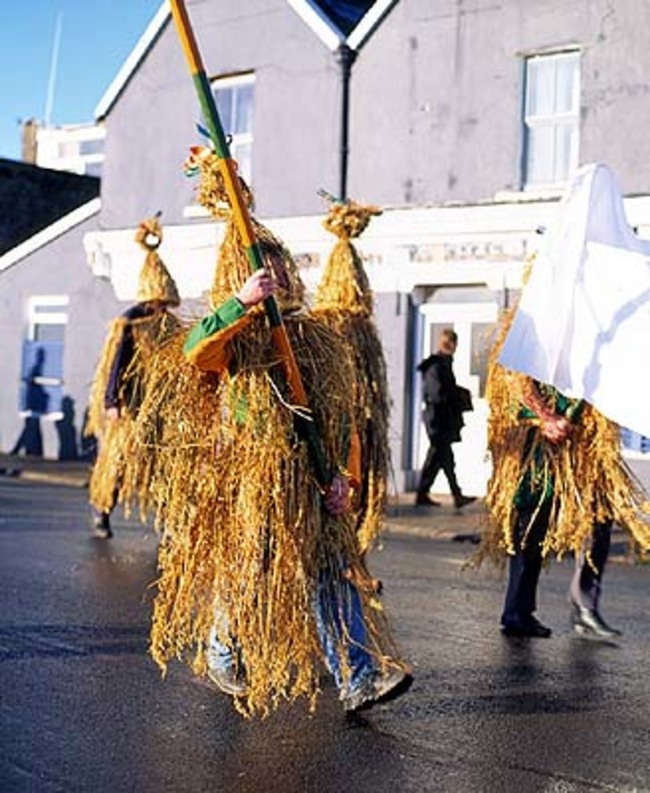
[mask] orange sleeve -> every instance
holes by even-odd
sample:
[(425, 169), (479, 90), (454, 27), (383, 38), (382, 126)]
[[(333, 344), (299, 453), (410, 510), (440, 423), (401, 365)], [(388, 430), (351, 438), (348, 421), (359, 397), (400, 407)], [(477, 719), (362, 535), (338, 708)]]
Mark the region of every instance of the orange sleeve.
[(362, 475), (361, 450), (361, 441), (358, 433), (355, 429), (350, 436), (350, 446), (348, 454), (347, 469), (347, 473), (352, 487), (357, 490), (361, 489)]
[(196, 343), (191, 349), (185, 351), (186, 358), (203, 371), (215, 372), (220, 373), (227, 370), (231, 357), (231, 352), (228, 342), (250, 322), (250, 315), (245, 315), (233, 323)]

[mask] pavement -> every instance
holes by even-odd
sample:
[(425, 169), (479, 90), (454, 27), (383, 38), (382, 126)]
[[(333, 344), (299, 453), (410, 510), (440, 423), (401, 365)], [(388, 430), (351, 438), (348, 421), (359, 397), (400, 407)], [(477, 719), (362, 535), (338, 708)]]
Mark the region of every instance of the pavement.
[[(481, 522), (484, 518), (484, 500), (480, 499), (460, 510), (455, 508), (451, 496), (444, 494), (435, 494), (435, 499), (441, 503), (441, 507), (415, 507), (415, 493), (399, 493), (390, 496), (386, 511), (386, 532), (435, 539), (447, 539), (458, 541), (477, 542)], [(92, 464), (86, 461), (63, 461), (33, 457), (18, 456), (0, 453), (0, 476), (16, 478), (25, 481), (54, 484), (82, 488), (87, 488)]]
[(38, 481), (84, 488), (88, 486), (91, 465), (86, 461), (62, 461), (31, 456), (24, 456), (4, 454), (0, 453), (0, 475), (28, 481)]
[[(484, 500), (480, 497), (473, 503), (461, 509), (455, 509), (450, 495), (433, 493), (435, 500), (441, 503), (439, 507), (427, 507), (415, 506), (415, 493), (396, 493), (389, 497), (386, 511), (384, 533), (445, 540), (473, 545), (478, 543), (482, 525), (486, 518)], [(33, 457), (18, 456), (0, 453), (0, 476), (15, 478), (27, 482), (46, 483), (87, 489), (92, 465), (87, 461), (63, 461)], [(622, 560), (631, 561), (633, 554), (626, 533), (615, 527), (610, 555), (610, 561)]]

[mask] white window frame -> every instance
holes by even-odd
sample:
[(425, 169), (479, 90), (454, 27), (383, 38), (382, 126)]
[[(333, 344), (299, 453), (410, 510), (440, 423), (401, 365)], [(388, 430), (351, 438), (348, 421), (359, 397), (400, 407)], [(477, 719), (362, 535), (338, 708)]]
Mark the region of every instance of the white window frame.
[[(211, 88), (216, 98), (217, 91), (244, 86), (255, 86), (255, 72), (247, 72), (245, 73), (220, 77), (215, 77), (210, 80)], [(252, 152), (254, 136), (252, 126), (249, 131), (241, 133), (233, 133), (229, 130), (223, 130), (229, 138), (229, 146), (232, 157), (237, 160), (235, 153), (238, 146), (243, 145), (249, 145), (251, 152), (250, 173), (242, 172), (241, 175), (250, 186), (252, 182)], [(254, 93), (253, 91), (253, 113), (254, 111)]]
[(27, 339), (30, 341), (36, 341), (36, 329), (38, 325), (67, 325), (68, 321), (68, 310), (54, 311), (40, 311), (38, 307), (43, 307), (47, 308), (56, 307), (67, 308), (69, 304), (69, 296), (61, 295), (40, 295), (28, 298), (27, 315), (28, 326), (27, 331)]
[[(255, 73), (251, 71), (234, 75), (212, 77), (209, 81), (216, 101), (216, 92), (220, 89), (225, 89), (245, 85), (255, 85)], [(248, 185), (252, 187), (253, 133), (252, 131), (233, 135), (228, 129), (223, 129), (228, 139), (230, 152), (233, 159), (237, 160), (234, 149), (241, 144), (249, 144), (251, 148), (251, 174), (242, 169), (241, 175)], [(210, 216), (209, 211), (194, 201), (183, 209), (183, 216), (187, 219), (206, 218)], [(253, 108), (255, 101), (253, 98)]]
[[(557, 191), (565, 187), (573, 172), (579, 164), (580, 106), (581, 78), (581, 51), (577, 46), (558, 51), (546, 52), (527, 55), (524, 59), (523, 133), (524, 137), (524, 155), (522, 165), (522, 183), (524, 191)], [(530, 83), (529, 65), (536, 61), (558, 62), (558, 60), (575, 59), (578, 72), (573, 99), (573, 106), (570, 111), (545, 114), (533, 114), (528, 112)], [(570, 126), (572, 130), (570, 161), (567, 173), (561, 178), (550, 181), (538, 182), (530, 181), (529, 171), (530, 155), (530, 131), (547, 127), (555, 128), (560, 126)]]
[[(40, 295), (29, 297), (27, 303), (27, 341), (36, 342), (36, 333), (38, 325), (67, 325), (69, 316), (67, 309), (69, 302), (69, 296), (63, 295)], [(37, 384), (43, 386), (57, 386), (63, 384), (63, 377), (59, 378), (40, 376), (34, 379)], [(57, 421), (63, 418), (63, 414), (59, 411), (51, 411), (43, 416), (51, 421)], [(19, 410), (19, 415), (23, 417), (32, 416), (32, 411)], [(54, 310), (40, 311), (41, 307)], [(58, 308), (63, 310), (56, 310)]]

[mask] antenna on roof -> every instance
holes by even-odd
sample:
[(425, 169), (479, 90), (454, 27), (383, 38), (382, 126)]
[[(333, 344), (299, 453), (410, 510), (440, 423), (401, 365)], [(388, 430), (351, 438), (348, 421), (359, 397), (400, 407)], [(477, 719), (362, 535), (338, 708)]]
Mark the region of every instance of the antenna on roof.
[(51, 118), (58, 61), (59, 47), (62, 25), (62, 11), (58, 10), (53, 40), (53, 45), (50, 65), (46, 103), (44, 117), (44, 123), (45, 127), (49, 127), (51, 123)]

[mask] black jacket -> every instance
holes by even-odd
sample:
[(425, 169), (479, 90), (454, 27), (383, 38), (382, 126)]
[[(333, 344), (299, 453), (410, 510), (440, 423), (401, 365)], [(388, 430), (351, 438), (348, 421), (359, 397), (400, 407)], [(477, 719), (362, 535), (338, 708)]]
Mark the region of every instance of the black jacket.
[(131, 405), (136, 399), (136, 391), (141, 387), (138, 376), (131, 365), (135, 354), (135, 341), (132, 322), (142, 319), (153, 314), (154, 310), (151, 306), (145, 303), (136, 303), (122, 313), (121, 319), (125, 320), (121, 338), (112, 361), (105, 393), (104, 404), (106, 408)]
[(423, 397), (424, 405), (423, 418), (429, 438), (433, 441), (451, 443), (460, 441), (460, 430), (464, 426), (463, 409), (467, 409), (465, 401), (469, 393), (457, 386), (453, 368), (453, 356), (433, 354), (421, 362), (416, 369), (422, 373), (423, 383)]

